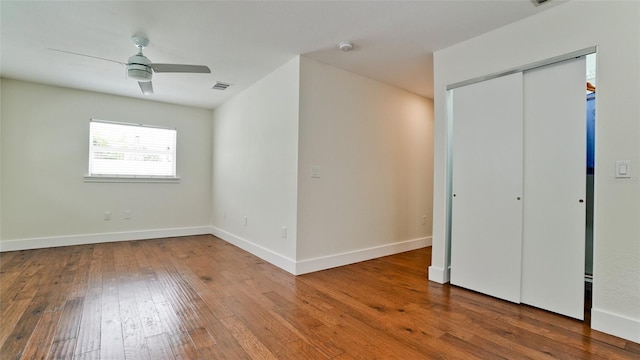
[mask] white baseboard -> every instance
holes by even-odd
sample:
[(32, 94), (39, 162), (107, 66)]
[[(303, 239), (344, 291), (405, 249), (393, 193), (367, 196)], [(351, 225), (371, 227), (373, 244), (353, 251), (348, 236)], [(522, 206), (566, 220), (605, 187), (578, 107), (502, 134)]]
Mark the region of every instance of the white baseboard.
[(359, 250), (305, 260), (297, 261), (274, 252), (257, 244), (216, 227), (211, 227), (211, 234), (236, 246), (290, 273), (294, 275), (299, 275), (354, 263), (425, 247), (431, 246), (431, 237), (421, 238)]
[(445, 270), (445, 269), (439, 267), (431, 266), (428, 269), (428, 277), (430, 281), (433, 281), (442, 284), (448, 283), (450, 280), (450, 269)]
[(42, 248), (90, 244), (112, 242), (149, 239), (182, 236), (187, 236), (207, 234), (211, 233), (210, 226), (203, 226), (201, 227), (192, 227), (149, 230), (124, 232), (104, 233), (50, 237), (34, 238), (0, 241), (0, 252), (24, 250)]
[(336, 254), (320, 257), (298, 261), (296, 264), (295, 275), (299, 275), (331, 268), (355, 263), (381, 257), (400, 253), (426, 247), (431, 245), (431, 236), (396, 243), (388, 244)]
[(211, 227), (209, 233), (238, 247), (272, 264), (290, 273), (295, 275), (295, 269), (296, 265), (294, 260), (272, 251), (259, 245), (230, 233), (216, 227)]
[(633, 342), (640, 343), (640, 322), (638, 319), (634, 319), (608, 312), (600, 309), (592, 308), (591, 311), (591, 328), (596, 330), (622, 338)]
[(431, 237), (426, 237), (336, 254), (298, 261), (291, 259), (252, 242), (215, 227), (204, 226), (200, 227), (178, 228), (124, 232), (89, 234), (0, 241), (0, 252), (89, 244), (124, 241), (196, 235), (211, 234), (257, 256), (270, 263), (294, 275), (298, 275), (350, 264), (421, 248), (431, 246)]

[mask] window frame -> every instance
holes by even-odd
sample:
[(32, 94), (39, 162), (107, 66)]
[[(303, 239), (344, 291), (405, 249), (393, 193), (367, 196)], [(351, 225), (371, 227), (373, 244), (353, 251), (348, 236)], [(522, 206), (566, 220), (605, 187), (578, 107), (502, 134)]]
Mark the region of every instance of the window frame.
[[(120, 122), (91, 118), (89, 122), (87, 161), (87, 172), (84, 176), (84, 182), (93, 183), (180, 183), (180, 178), (177, 172), (177, 152), (178, 136), (176, 128), (138, 123)], [(91, 126), (93, 122), (100, 123), (127, 126), (141, 128), (150, 128), (175, 131), (175, 142), (173, 162), (173, 168), (174, 176), (156, 175), (151, 175), (107, 174), (103, 175), (99, 174), (91, 174), (92, 149)]]

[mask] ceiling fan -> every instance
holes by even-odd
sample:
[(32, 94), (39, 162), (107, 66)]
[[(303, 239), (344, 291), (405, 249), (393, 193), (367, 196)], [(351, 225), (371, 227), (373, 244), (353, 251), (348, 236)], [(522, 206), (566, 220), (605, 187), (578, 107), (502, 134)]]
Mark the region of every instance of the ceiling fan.
[(144, 48), (148, 46), (149, 42), (147, 38), (139, 36), (133, 36), (132, 39), (135, 45), (139, 49), (138, 53), (128, 58), (127, 63), (99, 57), (56, 49), (48, 49), (50, 50), (82, 56), (118, 63), (127, 67), (127, 77), (137, 80), (141, 89), (143, 94), (148, 95), (153, 94), (153, 89), (151, 81), (153, 73), (212, 73), (208, 66), (202, 65), (169, 64), (163, 63), (152, 63), (142, 52)]

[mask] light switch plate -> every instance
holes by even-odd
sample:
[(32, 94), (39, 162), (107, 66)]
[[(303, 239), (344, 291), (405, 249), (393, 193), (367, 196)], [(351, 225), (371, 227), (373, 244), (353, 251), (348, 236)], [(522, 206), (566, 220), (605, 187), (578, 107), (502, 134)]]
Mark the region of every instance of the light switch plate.
[(631, 178), (631, 161), (629, 160), (618, 160), (620, 161), (616, 161), (615, 173), (615, 177), (618, 178)]
[(312, 166), (311, 169), (311, 177), (314, 178), (320, 178), (320, 167), (318, 166)]

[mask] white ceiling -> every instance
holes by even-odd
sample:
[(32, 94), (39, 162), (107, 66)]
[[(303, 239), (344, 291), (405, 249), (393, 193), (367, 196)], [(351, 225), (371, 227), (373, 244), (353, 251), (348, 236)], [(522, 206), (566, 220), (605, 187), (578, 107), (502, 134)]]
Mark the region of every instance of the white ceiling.
[[(213, 108), (281, 66), (298, 54), (429, 97), (433, 97), (433, 52), (547, 9), (561, 2), (557, 0), (537, 7), (529, 0), (405, 1), (79, 1), (53, 1), (39, 2), (2, 0), (0, 4), (1, 50), (0, 75), (4, 77), (127, 96), (208, 108)], [(154, 62), (208, 65), (213, 74), (153, 74), (154, 95), (143, 96), (135, 80), (126, 78), (124, 65), (52, 51), (48, 47), (126, 62), (137, 50), (129, 37), (139, 33), (151, 39), (145, 55)], [(355, 46), (351, 52), (340, 52), (336, 45), (344, 40), (352, 40)], [(210, 89), (216, 81), (232, 83), (232, 87), (224, 91)]]

